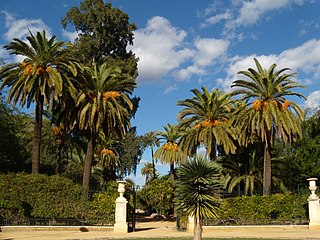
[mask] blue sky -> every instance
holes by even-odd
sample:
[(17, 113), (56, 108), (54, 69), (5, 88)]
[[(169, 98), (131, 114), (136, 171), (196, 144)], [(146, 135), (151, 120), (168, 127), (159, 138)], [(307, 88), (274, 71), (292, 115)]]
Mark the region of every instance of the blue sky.
[[(141, 0), (115, 0), (111, 3), (128, 14), (131, 22), (136, 23), (138, 28), (135, 32), (134, 46), (129, 47), (139, 58), (139, 76), (137, 80), (138, 84), (135, 94), (141, 98), (140, 106), (133, 124), (137, 126), (138, 134), (144, 134), (151, 130), (162, 130), (162, 126), (168, 123), (176, 124), (176, 115), (182, 109), (176, 106), (176, 101), (192, 97), (190, 90), (204, 85), (208, 88), (218, 88), (229, 92), (231, 83), (238, 78), (237, 72), (254, 66), (253, 58), (256, 57), (265, 68), (276, 62), (279, 68), (288, 67), (298, 73), (296, 81), (306, 86), (306, 89), (296, 89), (306, 96), (308, 100), (294, 99), (304, 107), (316, 109), (320, 104), (320, 1), (314, 0), (254, 0), (250, 1), (238, 0), (163, 0), (159, 1)], [(45, 30), (52, 35), (56, 35), (59, 40), (67, 41), (75, 39), (76, 33), (71, 29), (63, 30), (60, 20), (72, 6), (79, 6), (80, 0), (58, 0), (52, 1), (46, 0), (0, 0), (0, 57), (6, 60), (10, 59), (2, 47), (14, 38), (25, 38), (28, 27), (32, 32)], [(143, 179), (139, 175), (141, 166), (151, 158), (148, 148), (144, 154), (135, 179), (138, 184), (143, 184)], [(158, 164), (158, 170), (162, 173), (166, 173), (170, 166)]]

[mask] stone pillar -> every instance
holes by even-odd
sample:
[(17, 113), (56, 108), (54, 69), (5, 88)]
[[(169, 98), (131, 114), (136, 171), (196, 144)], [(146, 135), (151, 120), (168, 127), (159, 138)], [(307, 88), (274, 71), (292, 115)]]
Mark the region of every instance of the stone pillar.
[(317, 190), (316, 181), (319, 179), (315, 178), (309, 178), (307, 179), (309, 182), (309, 190), (311, 191), (311, 195), (308, 198), (309, 219), (309, 228), (320, 228), (320, 212), (319, 197), (315, 194), (316, 188)]
[(192, 214), (191, 216), (188, 216), (187, 231), (189, 233), (193, 233), (194, 231), (195, 222), (195, 218)]
[(114, 228), (114, 232), (121, 233), (128, 233), (128, 225), (126, 220), (127, 214), (127, 202), (126, 198), (123, 197), (125, 190), (125, 181), (117, 181), (118, 183), (118, 191), (120, 195), (116, 200), (115, 220)]

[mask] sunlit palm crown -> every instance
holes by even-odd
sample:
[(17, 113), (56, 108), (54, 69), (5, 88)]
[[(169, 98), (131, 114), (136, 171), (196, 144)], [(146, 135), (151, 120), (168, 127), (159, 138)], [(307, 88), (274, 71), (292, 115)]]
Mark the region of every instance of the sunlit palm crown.
[(121, 135), (124, 135), (126, 127), (128, 127), (129, 121), (131, 117), (130, 112), (132, 110), (133, 106), (132, 102), (128, 94), (132, 93), (135, 86), (133, 78), (126, 74), (123, 74), (119, 68), (108, 67), (106, 64), (102, 64), (99, 68), (95, 63), (90, 67), (84, 67), (83, 73), (81, 81), (82, 91), (78, 96), (76, 103), (77, 106), (80, 110), (78, 115), (79, 117), (79, 123), (80, 129), (88, 129), (86, 128), (94, 129), (97, 133), (102, 123), (105, 128), (107, 134), (115, 130)]
[(178, 115), (178, 119), (181, 127), (186, 129), (186, 130), (181, 139), (181, 145), (188, 148), (187, 150), (188, 154), (195, 152), (195, 148), (203, 144), (209, 154), (213, 151), (213, 146), (217, 145), (222, 145), (227, 153), (236, 151), (233, 139), (233, 130), (230, 128), (233, 109), (233, 102), (228, 94), (224, 94), (219, 89), (213, 89), (210, 93), (203, 85), (202, 92), (197, 89), (190, 90), (195, 95), (193, 98), (184, 100), (178, 101), (177, 105), (185, 107)]
[(158, 136), (159, 140), (163, 143), (157, 150), (155, 153), (154, 157), (159, 160), (163, 163), (180, 163), (186, 160), (186, 156), (185, 155), (182, 151), (180, 146), (178, 145), (178, 141), (180, 137), (180, 134), (176, 125), (166, 124), (168, 125), (163, 126), (164, 130), (162, 131), (157, 131)]
[(251, 132), (261, 136), (262, 140), (265, 141), (266, 131), (271, 131), (272, 137), (271, 142), (274, 140), (273, 136), (276, 132), (285, 142), (291, 141), (294, 134), (301, 135), (300, 121), (302, 121), (304, 117), (303, 112), (299, 105), (294, 102), (287, 100), (286, 97), (291, 96), (305, 97), (301, 94), (290, 90), (294, 88), (303, 86), (291, 80), (297, 73), (292, 73), (288, 74), (284, 73), (289, 68), (285, 68), (275, 72), (276, 64), (274, 64), (268, 69), (264, 69), (256, 59), (254, 59), (258, 71), (251, 68), (246, 71), (241, 71), (238, 73), (248, 77), (242, 80), (235, 80), (232, 86), (238, 88), (232, 93), (235, 95), (241, 94), (243, 100), (249, 100), (248, 104), (250, 107), (244, 114), (251, 121), (241, 121), (244, 123), (250, 123)]
[(9, 51), (10, 54), (20, 55), (24, 57), (23, 63), (14, 63), (6, 65), (0, 70), (0, 77), (2, 81), (1, 89), (6, 86), (10, 87), (8, 98), (8, 101), (12, 101), (15, 105), (19, 100), (22, 107), (26, 102), (28, 108), (32, 102), (37, 100), (40, 96), (44, 96), (47, 104), (48, 104), (52, 95), (55, 100), (62, 94), (63, 88), (71, 94), (75, 94), (76, 91), (72, 83), (72, 79), (77, 73), (77, 68), (74, 59), (70, 56), (65, 43), (56, 41), (55, 35), (48, 40), (44, 31), (41, 33), (38, 32), (35, 37), (30, 31), (30, 36), (27, 37), (28, 43), (18, 39), (15, 39), (4, 47)]

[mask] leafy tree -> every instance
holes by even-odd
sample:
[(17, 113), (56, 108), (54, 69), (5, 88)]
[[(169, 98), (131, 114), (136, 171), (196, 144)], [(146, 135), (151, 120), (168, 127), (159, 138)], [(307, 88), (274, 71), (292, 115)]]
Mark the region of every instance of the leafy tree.
[(48, 39), (44, 31), (42, 33), (38, 32), (35, 37), (32, 33), (27, 37), (28, 43), (19, 39), (15, 39), (4, 47), (11, 54), (20, 55), (25, 59), (20, 63), (11, 63), (3, 66), (0, 71), (0, 77), (2, 81), (1, 89), (7, 86), (10, 88), (8, 96), (8, 101), (15, 104), (19, 101), (22, 107), (26, 104), (29, 109), (32, 102), (35, 102), (35, 116), (34, 133), (32, 149), (32, 173), (39, 173), (40, 155), (41, 132), (42, 122), (43, 106), (48, 104), (52, 99), (57, 100), (61, 95), (63, 91), (69, 92), (71, 95), (75, 90), (70, 78), (76, 75), (77, 71), (74, 59), (70, 56), (69, 51), (65, 48), (66, 44), (62, 42), (57, 41), (55, 36)]
[(314, 113), (310, 116), (303, 122), (302, 127), (303, 137), (292, 144), (288, 146), (284, 146), (284, 144), (276, 140), (273, 153), (277, 156), (278, 161), (283, 165), (279, 168), (275, 172), (280, 176), (281, 176), (286, 186), (292, 191), (301, 191), (299, 190), (307, 186), (306, 178), (315, 176), (319, 176), (320, 172), (320, 150), (320, 116), (319, 111)]
[(77, 98), (76, 104), (79, 129), (87, 131), (87, 138), (88, 140), (85, 161), (83, 181), (83, 187), (89, 189), (91, 170), (96, 144), (96, 140), (100, 130), (104, 131), (107, 136), (111, 134), (116, 134), (119, 138), (123, 138), (130, 124), (131, 112), (133, 105), (128, 95), (132, 92), (135, 86), (134, 80), (126, 74), (122, 74), (119, 68), (111, 68), (104, 64), (99, 67), (95, 63), (90, 67), (84, 67), (82, 82), (83, 87)]
[(159, 140), (163, 143), (157, 150), (155, 153), (154, 157), (155, 159), (159, 159), (162, 163), (165, 163), (170, 164), (170, 172), (172, 180), (176, 179), (175, 178), (175, 164), (179, 164), (185, 161), (186, 160), (186, 156), (183, 152), (181, 148), (178, 144), (178, 141), (180, 137), (180, 134), (176, 125), (166, 124), (168, 125), (163, 126), (164, 130), (163, 131), (159, 131), (157, 132)]
[(258, 71), (251, 68), (246, 71), (238, 72), (246, 77), (244, 80), (238, 80), (234, 81), (232, 87), (239, 88), (233, 92), (233, 95), (243, 95), (244, 100), (255, 100), (249, 103), (251, 107), (244, 111), (240, 119), (242, 126), (250, 131), (252, 136), (258, 136), (264, 144), (264, 168), (263, 191), (263, 195), (269, 195), (271, 188), (271, 151), (276, 135), (285, 143), (292, 142), (298, 136), (302, 136), (301, 127), (301, 122), (304, 118), (303, 113), (299, 105), (286, 99), (287, 96), (292, 96), (305, 97), (291, 89), (302, 86), (290, 79), (295, 76), (295, 73), (287, 74), (283, 72), (288, 70), (288, 67), (275, 72), (276, 64), (274, 64), (268, 69), (263, 69), (257, 59), (254, 59)]
[(122, 138), (118, 145), (118, 150), (121, 161), (121, 165), (120, 166), (117, 170), (119, 178), (123, 178), (125, 175), (132, 174), (130, 173), (136, 174), (137, 165), (138, 165), (140, 161), (145, 147), (144, 148), (143, 140), (143, 136), (138, 135), (136, 131), (136, 127), (132, 127), (128, 129), (126, 134), (123, 139)]
[(221, 167), (217, 162), (213, 162), (202, 156), (196, 156), (194, 159), (190, 159), (179, 167), (177, 173), (178, 179), (176, 183), (176, 195), (177, 209), (189, 216), (194, 216), (195, 220), (194, 236), (193, 240), (198, 240), (202, 239), (202, 221), (206, 218), (216, 218), (219, 210), (220, 200), (219, 194), (221, 185), (221, 181), (220, 177)]
[(27, 165), (30, 161), (31, 155), (31, 151), (28, 150), (28, 135), (24, 135), (27, 127), (30, 120), (30, 116), (29, 116), (9, 107), (4, 101), (3, 97), (0, 97), (0, 172), (4, 173), (24, 171), (29, 172), (31, 170)]
[[(80, 5), (80, 7), (72, 7), (67, 13), (61, 22), (64, 28), (66, 28), (68, 24), (72, 24), (78, 33), (78, 37), (75, 43), (75, 53), (82, 62), (89, 63), (94, 61), (100, 64), (106, 61), (106, 57), (111, 57), (115, 62), (118, 58), (123, 59), (129, 59), (133, 57), (133, 52), (127, 52), (127, 46), (133, 44), (133, 32), (136, 28), (135, 24), (129, 23), (129, 16), (117, 8), (112, 8), (112, 3), (107, 3), (105, 4), (103, 0), (84, 0)], [(136, 64), (133, 64), (133, 69), (136, 69)], [(132, 58), (133, 62), (136, 62), (136, 58)]]
[(172, 180), (168, 176), (164, 176), (159, 178), (155, 179), (144, 186), (144, 188), (139, 191), (137, 196), (139, 201), (141, 205), (145, 207), (147, 211), (151, 212), (155, 212), (158, 214), (169, 214), (173, 212), (174, 198), (174, 184)]
[(234, 142), (233, 131), (231, 127), (232, 109), (232, 102), (229, 95), (223, 93), (217, 89), (213, 89), (210, 93), (205, 86), (202, 86), (202, 92), (197, 89), (190, 90), (195, 95), (192, 99), (181, 100), (177, 102), (177, 105), (185, 107), (178, 115), (180, 127), (187, 129), (181, 137), (179, 145), (181, 145), (186, 151), (188, 155), (195, 154), (197, 149), (202, 145), (205, 147), (208, 154), (212, 160), (216, 160), (217, 154), (217, 145), (222, 145), (226, 153), (234, 153), (236, 149)]

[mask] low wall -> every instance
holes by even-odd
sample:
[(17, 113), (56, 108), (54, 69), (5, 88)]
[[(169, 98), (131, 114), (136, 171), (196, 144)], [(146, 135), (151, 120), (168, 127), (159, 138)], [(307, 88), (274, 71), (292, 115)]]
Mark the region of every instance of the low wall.
[(236, 229), (260, 229), (267, 229), (265, 228), (272, 229), (294, 229), (307, 229), (310, 227), (307, 225), (247, 225), (245, 226), (203, 226), (203, 231), (211, 231), (219, 229), (219, 230), (224, 229), (228, 230), (229, 229), (235, 230)]
[(0, 228), (0, 232), (6, 232), (25, 231), (77, 231), (82, 232), (101, 231), (113, 231), (115, 227), (111, 226), (1, 226)]

